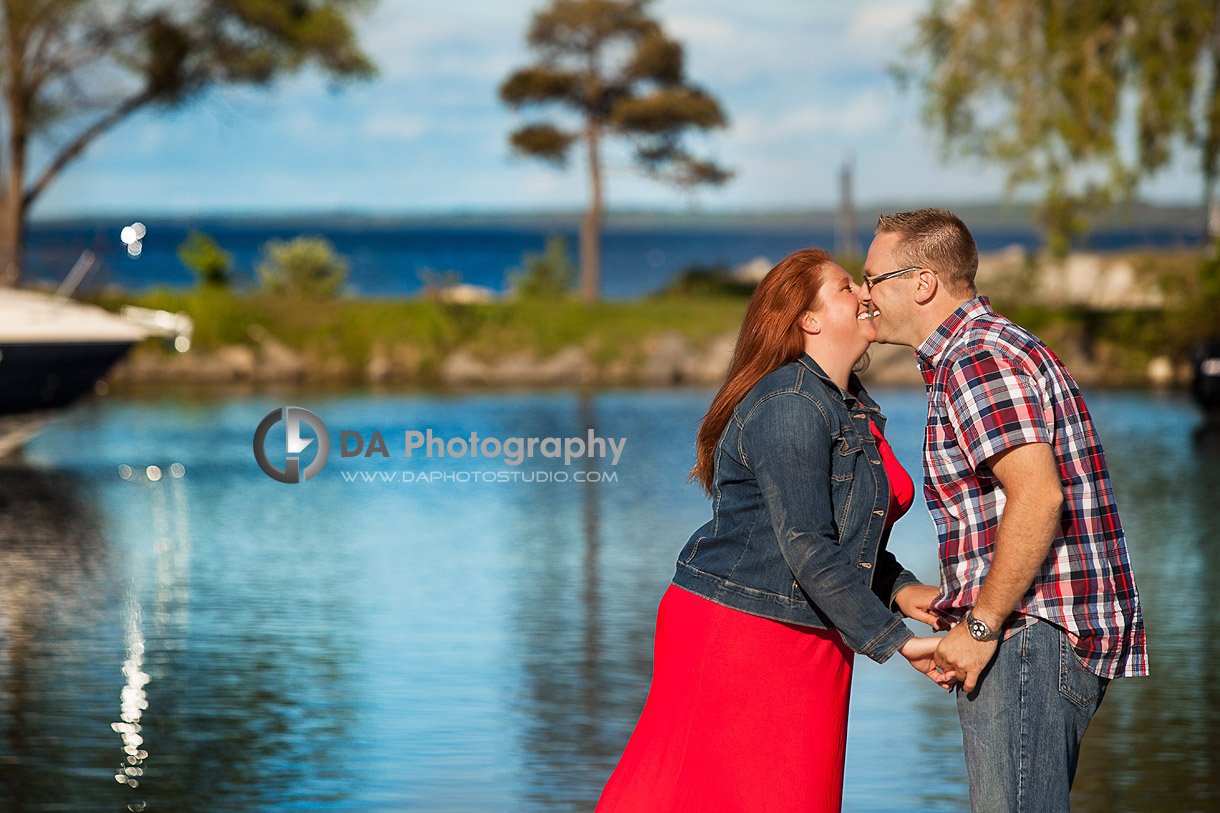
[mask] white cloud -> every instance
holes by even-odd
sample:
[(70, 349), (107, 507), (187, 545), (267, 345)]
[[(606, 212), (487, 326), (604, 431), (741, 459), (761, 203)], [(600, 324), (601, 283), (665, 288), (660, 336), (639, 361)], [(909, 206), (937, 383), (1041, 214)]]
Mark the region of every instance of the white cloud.
[(374, 114), (364, 121), (363, 132), (365, 136), (376, 138), (382, 138), (398, 141), (411, 141), (416, 139), (428, 129), (428, 122), (424, 117), (405, 113), (390, 111), (382, 111)]
[(888, 115), (888, 104), (884, 93), (876, 89), (870, 89), (851, 98), (841, 105), (835, 106), (808, 104), (793, 108), (771, 117), (755, 114), (742, 116), (730, 128), (729, 141), (737, 147), (752, 147), (788, 143), (827, 133), (846, 135), (860, 135), (876, 130), (886, 122)]
[(847, 27), (845, 41), (851, 48), (865, 48), (887, 53), (892, 56), (897, 56), (899, 43), (904, 44), (914, 32), (914, 23), (921, 9), (909, 3), (894, 3), (890, 2), (862, 6)]

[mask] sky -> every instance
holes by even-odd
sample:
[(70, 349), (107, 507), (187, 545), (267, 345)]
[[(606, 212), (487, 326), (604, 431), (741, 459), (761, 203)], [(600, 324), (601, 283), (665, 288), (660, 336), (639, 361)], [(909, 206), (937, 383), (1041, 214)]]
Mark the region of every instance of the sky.
[[(512, 70), (531, 61), (524, 36), (539, 0), (382, 0), (355, 22), (362, 45), (380, 70), (375, 80), (334, 87), (313, 71), (282, 79), (271, 89), (223, 88), (172, 111), (144, 110), (98, 140), (34, 203), (34, 218), (118, 212), (141, 214), (343, 212), (397, 214), (570, 210), (584, 207), (589, 192), (582, 161), (573, 160), (565, 171), (510, 153), (507, 135), (526, 118), (498, 102), (497, 87)], [(930, 0), (867, 0), (851, 4), (794, 0), (654, 0), (653, 12), (686, 49), (688, 77), (720, 99), (731, 126), (689, 142), (698, 154), (712, 157), (737, 173), (725, 187), (685, 193), (638, 175), (623, 149), (607, 152), (606, 194), (610, 208), (720, 211), (827, 208), (838, 202), (840, 167), (849, 157), (854, 166), (856, 203), (942, 204), (998, 201), (1004, 194), (1003, 172), (994, 167), (943, 155), (937, 141), (920, 123), (918, 93), (900, 90), (887, 68), (901, 58), (917, 16)], [(1141, 188), (1141, 197), (1158, 202), (1195, 202), (1199, 196), (1198, 174), (1185, 156)]]

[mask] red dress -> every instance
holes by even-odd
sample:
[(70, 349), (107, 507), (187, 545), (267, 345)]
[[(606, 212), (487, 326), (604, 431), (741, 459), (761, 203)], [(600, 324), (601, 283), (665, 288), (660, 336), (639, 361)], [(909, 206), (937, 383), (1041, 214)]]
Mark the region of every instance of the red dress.
[[(667, 813), (678, 811), (730, 813), (734, 811), (838, 811), (841, 806), (848, 705), (853, 655), (836, 632), (783, 623), (733, 610), (671, 584), (660, 603), (655, 637), (653, 681), (641, 717), (597, 805), (598, 813)], [(887, 527), (910, 507), (914, 494), (913, 482), (873, 427), (892, 490)]]

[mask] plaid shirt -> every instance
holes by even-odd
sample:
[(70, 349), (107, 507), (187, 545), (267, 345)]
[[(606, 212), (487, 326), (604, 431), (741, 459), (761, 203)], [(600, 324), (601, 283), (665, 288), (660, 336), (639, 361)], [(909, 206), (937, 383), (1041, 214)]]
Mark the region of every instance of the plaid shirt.
[(1051, 443), (1065, 491), (1064, 515), (1047, 559), (1005, 627), (1005, 637), (1040, 619), (1065, 629), (1078, 655), (1090, 670), (1106, 678), (1148, 674), (1147, 655), (1141, 609), (1102, 448), (1077, 385), (1059, 359), (1033, 335), (994, 312), (985, 296), (962, 304), (915, 352), (928, 389), (929, 413), (924, 452), (926, 499), (938, 532), (942, 587), (931, 609), (951, 621), (959, 621), (975, 602), (990, 565), (1006, 494), (985, 461), (1000, 452), (1026, 443)]

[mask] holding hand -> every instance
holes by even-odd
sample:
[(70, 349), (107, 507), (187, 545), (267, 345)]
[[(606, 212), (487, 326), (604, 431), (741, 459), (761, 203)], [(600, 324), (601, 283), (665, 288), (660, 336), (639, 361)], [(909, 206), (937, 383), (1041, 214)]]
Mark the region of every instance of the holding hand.
[(934, 656), (942, 639), (934, 637), (911, 637), (898, 651), (910, 662), (911, 666), (928, 677), (938, 685), (947, 690), (951, 690), (956, 680), (955, 673), (951, 671), (942, 672), (935, 663)]
[(894, 599), (895, 603), (904, 615), (927, 624), (935, 631), (941, 631), (949, 629), (949, 625), (941, 618), (929, 612), (929, 607), (939, 593), (939, 587), (921, 584), (914, 584), (906, 587), (898, 592)]
[(965, 623), (959, 623), (950, 630), (949, 634), (939, 640), (939, 646), (934, 654), (934, 663), (946, 672), (951, 670), (961, 676), (962, 688), (969, 693), (974, 689), (980, 675), (993, 658), (999, 641), (977, 641), (971, 635)]

